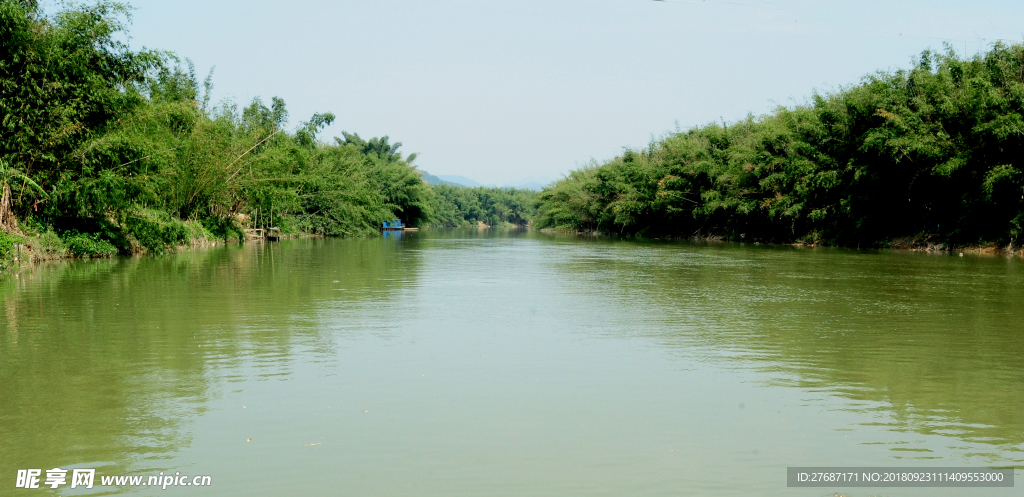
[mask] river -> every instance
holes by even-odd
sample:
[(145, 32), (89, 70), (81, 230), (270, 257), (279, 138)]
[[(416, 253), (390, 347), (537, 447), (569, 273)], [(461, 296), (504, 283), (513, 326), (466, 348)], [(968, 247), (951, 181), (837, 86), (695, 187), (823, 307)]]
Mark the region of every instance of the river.
[(1022, 495), (1019, 488), (986, 489), (858, 488), (786, 488), (786, 466), (1011, 466), (1024, 475), (1024, 261), (1008, 258), (593, 238), (498, 230), (426, 230), (370, 239), (302, 239), (196, 249), (161, 256), (50, 263), (0, 278), (0, 483), (8, 494), (19, 468), (94, 468), (97, 475), (210, 475), (212, 487), (102, 487), (58, 490), (59, 494), (386, 496), (751, 496), (894, 495)]

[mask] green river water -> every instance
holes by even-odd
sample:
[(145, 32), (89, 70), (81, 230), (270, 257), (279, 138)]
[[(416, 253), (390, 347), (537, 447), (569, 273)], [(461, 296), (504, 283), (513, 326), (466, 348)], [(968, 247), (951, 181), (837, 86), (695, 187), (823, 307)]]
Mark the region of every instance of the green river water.
[[(1002, 489), (840, 488), (786, 488), (786, 466), (1011, 466), (1024, 478), (1024, 261), (1007, 258), (584, 238), (515, 231), (429, 230), (371, 239), (302, 239), (197, 249), (164, 256), (44, 264), (0, 279), (0, 495), (135, 495), (298, 496), (711, 496), (1024, 495), (1024, 482)], [(96, 488), (14, 489), (18, 468), (96, 468)], [(153, 475), (161, 472), (212, 476), (211, 487), (99, 487), (99, 475)]]

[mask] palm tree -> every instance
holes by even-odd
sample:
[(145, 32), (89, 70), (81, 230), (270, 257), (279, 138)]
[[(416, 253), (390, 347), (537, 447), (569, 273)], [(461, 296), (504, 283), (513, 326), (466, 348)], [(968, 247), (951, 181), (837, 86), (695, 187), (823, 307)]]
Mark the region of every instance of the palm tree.
[[(340, 145), (353, 144), (360, 148), (364, 155), (376, 154), (379, 158), (384, 159), (389, 162), (396, 162), (402, 160), (402, 154), (397, 150), (402, 146), (402, 142), (397, 142), (390, 145), (388, 136), (378, 137), (372, 138), (368, 141), (363, 139), (356, 133), (350, 133), (343, 131), (342, 134), (344, 139), (335, 137), (335, 141)], [(406, 163), (412, 163), (418, 155), (414, 153), (405, 159)]]

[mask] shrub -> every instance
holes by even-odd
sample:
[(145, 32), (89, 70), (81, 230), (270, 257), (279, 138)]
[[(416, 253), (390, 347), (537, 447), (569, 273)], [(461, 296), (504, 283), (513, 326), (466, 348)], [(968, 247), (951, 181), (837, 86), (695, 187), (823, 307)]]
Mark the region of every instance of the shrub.
[(109, 257), (117, 254), (119, 251), (117, 247), (109, 241), (102, 239), (100, 235), (94, 233), (90, 234), (86, 234), (75, 232), (64, 233), (63, 240), (68, 250), (74, 257), (83, 257), (87, 258), (96, 257)]
[(137, 247), (149, 252), (162, 253), (173, 247), (190, 242), (190, 231), (183, 221), (172, 217), (168, 214), (155, 211), (144, 211), (127, 217), (122, 223), (122, 229), (125, 234), (135, 241)]

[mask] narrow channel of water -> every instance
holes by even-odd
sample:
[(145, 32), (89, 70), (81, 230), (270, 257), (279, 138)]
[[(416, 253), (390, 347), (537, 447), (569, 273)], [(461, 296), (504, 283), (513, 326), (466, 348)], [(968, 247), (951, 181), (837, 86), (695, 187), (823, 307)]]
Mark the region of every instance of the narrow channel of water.
[[(199, 249), (167, 256), (48, 264), (0, 279), (0, 483), (11, 488), (18, 468), (96, 468), (99, 475), (176, 473), (213, 476), (212, 488), (169, 488), (158, 495), (560, 496), (611, 495), (823, 496), (831, 489), (786, 489), (786, 466), (1015, 466), (1018, 480), (1024, 476), (1024, 265), (1017, 259), (596, 239), (511, 231), (430, 230), (367, 240), (311, 239)], [(849, 496), (1022, 495), (1018, 489), (835, 489)], [(153, 490), (125, 487), (116, 491), (149, 496)]]

